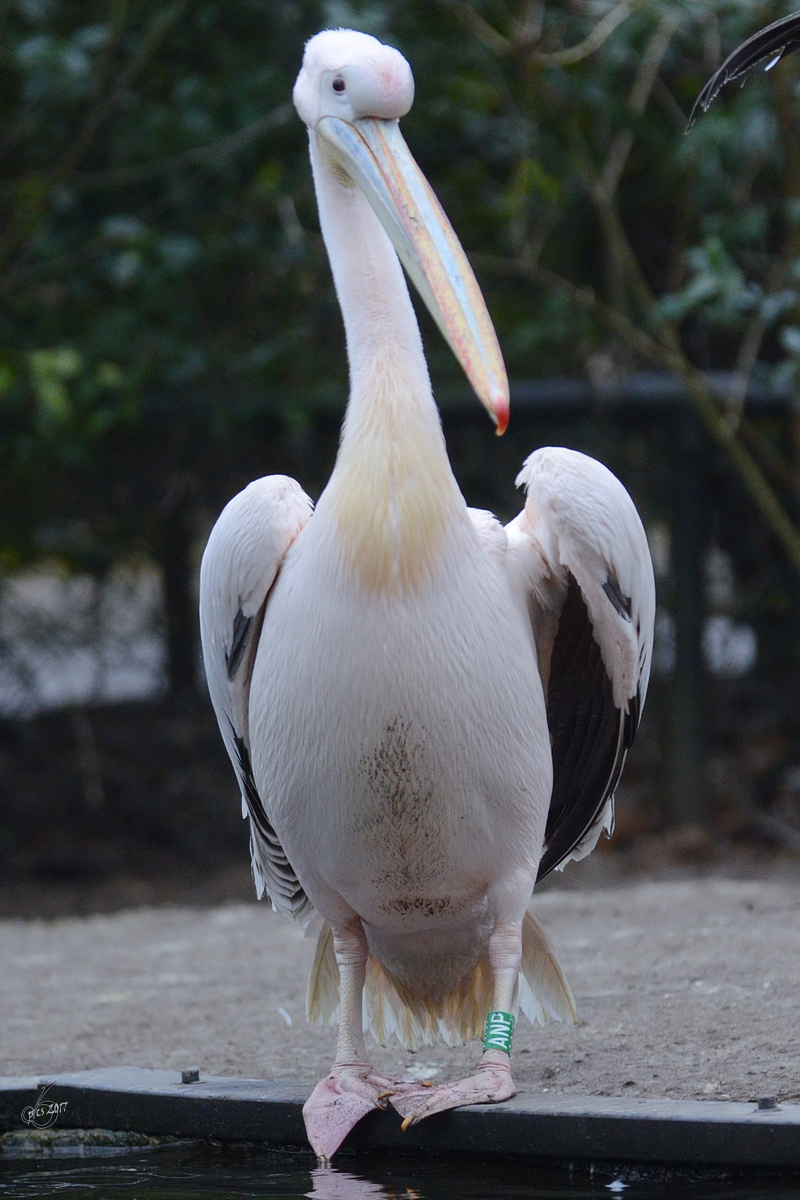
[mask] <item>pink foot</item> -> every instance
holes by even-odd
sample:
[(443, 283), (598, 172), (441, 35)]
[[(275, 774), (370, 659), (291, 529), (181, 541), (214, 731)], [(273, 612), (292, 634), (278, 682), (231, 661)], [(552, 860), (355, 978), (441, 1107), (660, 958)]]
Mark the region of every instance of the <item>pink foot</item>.
[(402, 1126), (403, 1130), (431, 1115), (465, 1105), (501, 1102), (514, 1096), (516, 1091), (508, 1064), (487, 1063), (479, 1067), (475, 1075), (453, 1083), (437, 1085), (423, 1094), (406, 1092), (390, 1097), (391, 1104), (404, 1119)]
[(327, 1162), (337, 1150), (348, 1134), (366, 1114), (376, 1108), (386, 1109), (389, 1100), (397, 1095), (421, 1097), (424, 1087), (415, 1081), (393, 1080), (369, 1073), (369, 1067), (350, 1066), (343, 1068), (334, 1068), (330, 1075), (318, 1084), (302, 1108), (308, 1139), (318, 1158)]

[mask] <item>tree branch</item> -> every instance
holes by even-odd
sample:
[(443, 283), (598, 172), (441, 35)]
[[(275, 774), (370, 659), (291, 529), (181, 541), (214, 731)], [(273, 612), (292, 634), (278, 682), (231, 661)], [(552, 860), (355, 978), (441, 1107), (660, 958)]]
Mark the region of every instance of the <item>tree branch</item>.
[(652, 362), (682, 378), (693, 406), (705, 428), (732, 461), (761, 516), (783, 548), (796, 572), (800, 575), (800, 533), (756, 461), (737, 435), (737, 430), (721, 411), (702, 373), (692, 366), (678, 345), (666, 345), (643, 331), (624, 315), (598, 298), (592, 289), (575, 285), (561, 276), (538, 265), (484, 255), (475, 256), (476, 265), (495, 274), (527, 279), (546, 287), (560, 290), (581, 308), (590, 312), (621, 338), (646, 361)]
[[(645, 111), (654, 87), (662, 63), (679, 23), (674, 13), (668, 13), (661, 20), (649, 41), (641, 60), (639, 72), (629, 95), (628, 108), (634, 117), (641, 117)], [(626, 129), (619, 132), (613, 141), (598, 181), (609, 198), (615, 194), (634, 142), (634, 131)]]
[(651, 2), (651, 0), (624, 0), (605, 14), (582, 41), (573, 46), (559, 51), (549, 52), (530, 51), (530, 60), (540, 66), (559, 67), (573, 65), (590, 56), (607, 40), (617, 27), (630, 17), (636, 10)]
[(192, 148), (167, 157), (119, 168), (101, 171), (80, 173), (73, 178), (72, 185), (78, 192), (83, 193), (100, 189), (129, 186), (164, 174), (191, 166), (212, 165), (230, 157), (261, 137), (287, 123), (294, 114), (292, 106), (287, 103), (278, 106), (263, 116), (251, 122), (235, 133), (203, 146)]
[(508, 38), (495, 29), (482, 15), (462, 0), (438, 0), (440, 5), (453, 13), (466, 29), (493, 52), (501, 56), (523, 53), (528, 60), (540, 66), (555, 67), (572, 65), (590, 56), (608, 39), (617, 27), (630, 17), (636, 10), (652, 2), (652, 0), (623, 0), (610, 10), (606, 12), (583, 40), (571, 47), (556, 51), (537, 51), (533, 48), (541, 35), (542, 22), (529, 14), (526, 20), (516, 25), (514, 38)]
[[(137, 51), (121, 72), (112, 91), (99, 99), (86, 116), (77, 137), (53, 171), (53, 182), (59, 181), (71, 172), (87, 151), (100, 127), (118, 105), (156, 52), (166, 36), (180, 18), (189, 0), (175, 0), (172, 4), (160, 10), (154, 18), (145, 34)], [(123, 20), (127, 5), (120, 1), (116, 7)]]
[[(17, 202), (0, 243), (0, 264), (4, 263), (17, 247), (23, 243), (35, 227), (54, 189), (68, 178), (88, 149), (101, 126), (123, 99), (132, 85), (156, 52), (164, 39), (185, 10), (188, 0), (175, 0), (172, 4), (158, 11), (142, 39), (141, 45), (118, 77), (111, 93), (101, 97), (89, 110), (74, 141), (53, 167), (33, 172), (13, 185)], [(117, 0), (115, 7), (117, 16), (124, 17), (126, 6), (123, 0)]]
[(513, 47), (513, 43), (507, 38), (501, 34), (480, 14), (473, 8), (462, 0), (438, 0), (440, 6), (450, 11), (471, 34), (495, 53), (499, 55), (506, 55)]

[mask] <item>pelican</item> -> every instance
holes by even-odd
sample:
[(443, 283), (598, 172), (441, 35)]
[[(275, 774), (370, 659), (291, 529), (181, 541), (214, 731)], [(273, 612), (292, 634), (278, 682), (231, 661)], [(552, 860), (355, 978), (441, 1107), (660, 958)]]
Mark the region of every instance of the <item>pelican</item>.
[(691, 129), (700, 110), (706, 112), (724, 86), (729, 82), (746, 74), (765, 58), (770, 58), (764, 70), (771, 70), (786, 54), (797, 50), (800, 45), (800, 12), (795, 12), (772, 23), (749, 38), (733, 51), (707, 82), (698, 96), (691, 111), (686, 130)]
[[(523, 511), (505, 528), (489, 513), (468, 509), (450, 466), (401, 260), (501, 433), (508, 422), (508, 385), (494, 330), (464, 252), (398, 129), (413, 100), (413, 76), (401, 53), (360, 32), (323, 31), (308, 42), (294, 92), (295, 107), (307, 127), (320, 221), (346, 330), (351, 387), (336, 464), (316, 507), (293, 479), (276, 475), (253, 482), (226, 506), (208, 540), (199, 581), (202, 643), (210, 693), (249, 817), (254, 882), (280, 914), (319, 929), (306, 1002), (310, 1021), (338, 1023), (335, 1062), (303, 1107), (307, 1133), (318, 1158), (327, 1161), (362, 1115), (391, 1103), (408, 1124), (458, 1105), (505, 1100), (515, 1094), (510, 1065), (511, 1030), (519, 1008), (532, 1020), (575, 1019), (573, 997), (546, 934), (528, 910), (537, 877), (589, 852), (612, 819), (614, 791), (637, 726), (649, 676), (655, 589), (645, 533), (628, 493), (604, 465), (571, 450), (544, 448), (529, 456), (517, 480), (528, 492)], [(482, 1058), (470, 1078), (434, 1087), (373, 1074), (365, 1044), (366, 1028), (381, 1044), (394, 1034), (406, 1048), (485, 1037)]]

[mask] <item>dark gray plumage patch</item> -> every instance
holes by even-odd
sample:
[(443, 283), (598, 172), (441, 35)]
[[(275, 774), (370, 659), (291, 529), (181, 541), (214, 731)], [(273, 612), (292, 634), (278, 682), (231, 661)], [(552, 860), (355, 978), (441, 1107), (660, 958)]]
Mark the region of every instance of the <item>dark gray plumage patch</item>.
[(625, 719), (624, 738), (624, 742), (626, 749), (632, 745), (641, 719), (642, 704), (641, 697), (641, 688), (637, 686), (637, 691), (633, 697), (629, 700), (629, 713)]
[(430, 918), (436, 918), (449, 911), (452, 907), (451, 897), (447, 896), (443, 897), (397, 896), (388, 901), (382, 902), (379, 907), (387, 913), (397, 912), (403, 915), (420, 915)]
[(626, 620), (631, 621), (632, 603), (631, 598), (623, 595), (619, 582), (614, 575), (610, 574), (603, 585), (603, 589), (608, 598), (617, 612), (621, 616)]
[(264, 866), (269, 868), (270, 878), (267, 882), (267, 889), (271, 899), (276, 899), (276, 891), (293, 912), (301, 912), (308, 904), (306, 895), (291, 864), (288, 860), (278, 837), (265, 811), (256, 786), (248, 748), (244, 740), (233, 731), (233, 737), (240, 775), (240, 781), (250, 816), (253, 836), (257, 838), (262, 858), (267, 858)]
[(226, 667), (229, 681), (233, 679), (238, 670), (247, 647), (249, 635), (254, 622), (254, 617), (245, 617), (240, 607), (237, 612), (233, 625), (233, 634), (230, 651), (226, 653)]
[(426, 731), (401, 714), (388, 721), (373, 749), (360, 760), (358, 775), (364, 799), (355, 828), (360, 838), (371, 847), (370, 854), (385, 865), (381, 888), (387, 905), (398, 897), (420, 896), (428, 900), (441, 894), (440, 871), (446, 852), (441, 810), (437, 798), (435, 777), (429, 761)]

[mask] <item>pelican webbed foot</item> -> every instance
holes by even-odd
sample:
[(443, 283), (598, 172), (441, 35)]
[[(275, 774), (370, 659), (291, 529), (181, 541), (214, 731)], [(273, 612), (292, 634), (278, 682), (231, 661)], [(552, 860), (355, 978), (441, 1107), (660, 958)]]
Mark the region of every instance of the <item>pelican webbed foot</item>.
[(510, 1061), (507, 1055), (488, 1051), (474, 1075), (455, 1082), (437, 1085), (423, 1093), (400, 1093), (390, 1098), (390, 1102), (403, 1119), (403, 1130), (434, 1114), (471, 1104), (498, 1103), (511, 1098), (517, 1093), (510, 1070)]
[(365, 1115), (376, 1108), (385, 1110), (390, 1102), (396, 1106), (401, 1097), (411, 1111), (418, 1106), (422, 1098), (430, 1093), (430, 1088), (414, 1080), (396, 1080), (372, 1073), (368, 1064), (355, 1064), (344, 1066), (335, 1066), (327, 1077), (320, 1081), (302, 1108), (308, 1139), (318, 1159), (327, 1163), (353, 1128)]

